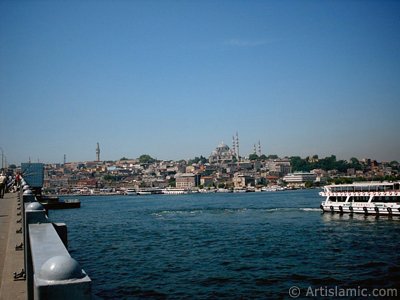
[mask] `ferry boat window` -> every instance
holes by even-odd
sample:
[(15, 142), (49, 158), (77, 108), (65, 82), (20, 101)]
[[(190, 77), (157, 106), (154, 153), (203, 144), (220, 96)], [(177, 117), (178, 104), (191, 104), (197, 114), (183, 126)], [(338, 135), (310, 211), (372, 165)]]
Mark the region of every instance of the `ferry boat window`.
[(377, 196), (375, 196), (374, 198), (373, 196), (372, 202), (382, 202), (382, 201), (381, 197)]
[(375, 192), (378, 191), (378, 187), (376, 186), (369, 186), (369, 191)]
[(371, 201), (374, 202), (385, 202), (385, 197), (383, 196), (374, 196), (373, 200)]
[(399, 190), (400, 186), (400, 184), (399, 183), (395, 183), (393, 187), (394, 190)]
[(385, 197), (384, 202), (392, 202), (395, 200), (393, 199), (394, 197), (389, 196), (385, 196), (384, 199)]
[(351, 201), (358, 202), (368, 202), (369, 200), (369, 196), (352, 196), (349, 198), (349, 202), (353, 202)]
[(383, 203), (397, 202), (398, 199), (399, 201), (398, 197), (394, 196), (376, 196), (373, 198), (373, 202), (385, 202)]

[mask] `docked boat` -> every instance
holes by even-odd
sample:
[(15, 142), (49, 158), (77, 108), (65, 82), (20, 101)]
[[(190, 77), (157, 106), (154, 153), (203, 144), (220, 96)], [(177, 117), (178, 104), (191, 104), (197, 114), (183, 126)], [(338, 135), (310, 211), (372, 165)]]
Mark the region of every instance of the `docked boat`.
[(218, 188), (216, 192), (219, 193), (229, 193), (233, 191), (230, 189), (222, 188)]
[(131, 188), (127, 188), (124, 193), (126, 194), (124, 195), (131, 195), (129, 196), (133, 195), (137, 195), (137, 193), (135, 189)]
[(137, 190), (137, 195), (151, 195), (152, 193), (152, 191), (148, 190), (139, 190), (138, 192)]
[(162, 193), (165, 194), (172, 195), (189, 194), (191, 191), (187, 189), (177, 188), (173, 188), (169, 187), (162, 190)]
[(199, 189), (199, 193), (215, 193), (216, 191), (216, 189), (214, 188), (202, 188), (204, 189)]
[(61, 200), (57, 197), (55, 197), (43, 196), (38, 198), (39, 202), (43, 205), (47, 212), (50, 209), (54, 210), (59, 209), (65, 209), (80, 208), (81, 204), (80, 200), (78, 199), (65, 199)]
[(245, 188), (234, 188), (233, 191), (235, 193), (244, 193), (249, 191)]
[(285, 188), (277, 185), (271, 185), (273, 186), (264, 187), (263, 186), (262, 191), (270, 192), (283, 191), (285, 190)]
[(352, 213), (384, 215), (400, 215), (400, 182), (363, 182), (365, 183), (360, 183), (337, 185), (331, 185), (325, 186), (323, 191), (319, 194), (325, 198), (325, 200), (321, 203), (320, 208), (325, 212)]

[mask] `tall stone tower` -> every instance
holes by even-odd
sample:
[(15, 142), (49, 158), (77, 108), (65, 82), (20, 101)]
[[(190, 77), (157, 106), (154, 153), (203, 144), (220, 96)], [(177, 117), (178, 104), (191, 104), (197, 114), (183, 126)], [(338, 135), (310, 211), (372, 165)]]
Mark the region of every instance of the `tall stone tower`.
[(240, 158), (239, 147), (239, 139), (238, 132), (236, 132), (236, 153), (238, 161), (239, 162), (240, 162)]
[(100, 147), (98, 142), (97, 144), (96, 153), (97, 160), (99, 163), (100, 159)]

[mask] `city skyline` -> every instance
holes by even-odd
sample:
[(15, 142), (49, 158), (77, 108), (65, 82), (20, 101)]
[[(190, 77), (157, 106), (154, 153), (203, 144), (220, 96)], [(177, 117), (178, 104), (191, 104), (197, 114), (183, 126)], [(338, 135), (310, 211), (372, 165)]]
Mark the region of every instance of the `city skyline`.
[(148, 154), (155, 158), (169, 160), (187, 159), (202, 155), (207, 157), (221, 141), (231, 147), (232, 135), (238, 131), (240, 138), (240, 155), (251, 155), (255, 143), (261, 142), (263, 154), (275, 154), (282, 156), (336, 155), (338, 159), (371, 158), (380, 161), (400, 160), (400, 141), (398, 137), (400, 101), (400, 21), (398, 17), (400, 3), (395, 1), (356, 1), (336, 2), (314, 1), (262, 1), (250, 3), (246, 1), (185, 1), (77, 1), (25, 2), (1, 1), (0, 6), (0, 145), (10, 165), (28, 161), (62, 162), (65, 153), (68, 161), (89, 161), (95, 159), (96, 142), (100, 143), (102, 160), (111, 160)]
[[(230, 152), (232, 156), (237, 158), (239, 156), (242, 162), (249, 160), (251, 155), (256, 154), (257, 156), (261, 156), (272, 157), (277, 156), (277, 160), (284, 159), (289, 159), (293, 157), (300, 157), (301, 159), (305, 159), (310, 158), (314, 159), (315, 155), (319, 159), (324, 159), (333, 156), (335, 156), (337, 160), (343, 160), (349, 162), (354, 158), (360, 161), (367, 160), (376, 161), (382, 163), (389, 163), (393, 161), (385, 161), (387, 160), (379, 161), (372, 157), (359, 157), (353, 156), (349, 158), (341, 158), (336, 156), (336, 154), (332, 153), (330, 155), (326, 155), (322, 156), (316, 153), (303, 156), (296, 154), (288, 156), (286, 155), (280, 155), (276, 153), (262, 153), (260, 141), (253, 145), (253, 151), (250, 153), (241, 155), (238, 151), (237, 144), (238, 146), (238, 140), (236, 135), (234, 143), (231, 147), (222, 141), (207, 155), (200, 154), (198, 155), (194, 154), (191, 158), (167, 159), (163, 158), (153, 157), (147, 153), (143, 153), (137, 156), (138, 157), (125, 156), (118, 158), (107, 159), (103, 159), (100, 155), (101, 147), (98, 142), (95, 150), (94, 159), (82, 160), (76, 160), (72, 161), (67, 159), (67, 154), (63, 154), (62, 160), (58, 161), (42, 161), (38, 158), (35, 162), (30, 156), (26, 162), (52, 164), (60, 164), (84, 162), (114, 162), (124, 160), (140, 160), (140, 156), (148, 156), (158, 161), (179, 161), (184, 160), (189, 161), (192, 159), (204, 157), (208, 160), (211, 156), (215, 155), (217, 148), (228, 146)], [(271, 159), (274, 160), (275, 158)]]

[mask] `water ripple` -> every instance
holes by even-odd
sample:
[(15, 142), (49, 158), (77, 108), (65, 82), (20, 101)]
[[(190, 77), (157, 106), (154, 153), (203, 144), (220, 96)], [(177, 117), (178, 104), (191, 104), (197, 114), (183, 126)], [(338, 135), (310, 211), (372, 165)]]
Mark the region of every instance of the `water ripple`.
[(296, 285), (301, 288), (337, 285), (343, 287), (400, 287), (400, 257), (397, 253), (400, 234), (400, 221), (395, 219), (329, 214), (322, 214), (318, 208), (320, 200), (316, 191), (275, 193), (182, 195), (177, 197), (150, 196), (146, 197), (96, 197), (82, 198), (82, 207), (78, 210), (51, 211), (50, 216), (53, 221), (64, 222), (68, 225), (70, 251), (93, 280), (93, 297), (101, 299), (287, 299), (289, 287)]

